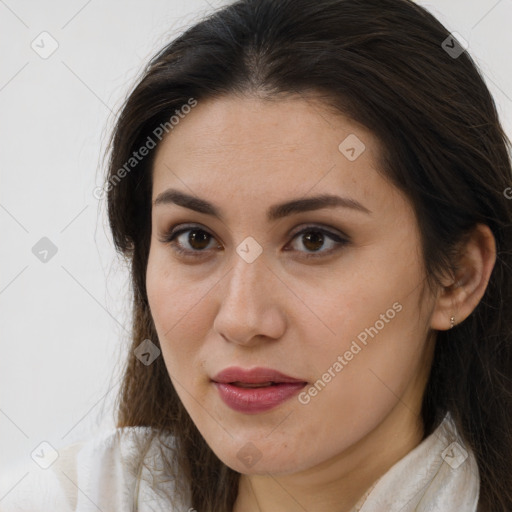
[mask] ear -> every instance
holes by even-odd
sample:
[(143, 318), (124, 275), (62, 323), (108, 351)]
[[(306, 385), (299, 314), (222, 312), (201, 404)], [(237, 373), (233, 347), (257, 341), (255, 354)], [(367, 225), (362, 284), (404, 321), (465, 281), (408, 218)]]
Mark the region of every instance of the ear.
[(489, 227), (484, 224), (477, 224), (473, 231), (461, 248), (458, 262), (456, 275), (446, 280), (444, 285), (437, 297), (431, 318), (431, 329), (446, 330), (451, 327), (450, 317), (454, 317), (454, 326), (460, 323), (472, 313), (484, 295), (496, 258), (496, 248), (495, 239)]

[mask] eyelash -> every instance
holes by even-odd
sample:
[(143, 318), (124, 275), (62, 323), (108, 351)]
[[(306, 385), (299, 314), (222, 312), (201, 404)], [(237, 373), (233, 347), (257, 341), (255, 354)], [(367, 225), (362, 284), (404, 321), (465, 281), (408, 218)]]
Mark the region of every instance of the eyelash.
[[(189, 231), (201, 231), (214, 238), (212, 234), (198, 225), (187, 225), (178, 230), (172, 227), (168, 234), (163, 237), (160, 241), (167, 244), (171, 245), (173, 250), (186, 257), (199, 258), (203, 257), (207, 250), (190, 250), (181, 248), (175, 240), (178, 236)], [(293, 234), (292, 241), (302, 235), (309, 232), (322, 233), (339, 245), (327, 251), (306, 253), (302, 256), (306, 259), (313, 258), (319, 258), (329, 256), (349, 243), (349, 240), (327, 230), (315, 225), (309, 225), (298, 232)]]

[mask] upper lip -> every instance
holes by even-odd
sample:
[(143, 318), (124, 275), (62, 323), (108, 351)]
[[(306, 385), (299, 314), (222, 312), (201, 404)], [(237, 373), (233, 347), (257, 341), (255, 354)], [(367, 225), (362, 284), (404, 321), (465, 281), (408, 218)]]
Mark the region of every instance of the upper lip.
[(267, 382), (284, 383), (303, 383), (307, 381), (297, 379), (270, 368), (260, 367), (255, 367), (250, 369), (246, 369), (239, 367), (228, 367), (216, 374), (212, 379), (214, 381), (218, 383), (230, 383), (237, 382), (253, 384), (258, 384)]

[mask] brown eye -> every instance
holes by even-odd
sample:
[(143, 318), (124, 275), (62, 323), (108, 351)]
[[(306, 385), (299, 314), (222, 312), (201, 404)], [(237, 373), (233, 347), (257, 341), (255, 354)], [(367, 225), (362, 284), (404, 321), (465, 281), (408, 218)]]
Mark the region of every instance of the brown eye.
[(303, 235), (304, 245), (307, 249), (312, 251), (316, 251), (321, 248), (324, 243), (324, 237), (322, 233), (313, 231), (307, 234)]
[(189, 227), (191, 226), (177, 230), (173, 230), (161, 239), (162, 243), (167, 243), (171, 245), (175, 251), (186, 256), (199, 257), (204, 256), (208, 251), (208, 247), (213, 238), (211, 234), (204, 230), (196, 226)]
[[(319, 227), (315, 226), (309, 226), (294, 235), (291, 244), (299, 245), (294, 240), (300, 241), (302, 248), (295, 248), (294, 251), (300, 253), (302, 258), (319, 258), (330, 255), (349, 243), (348, 239)], [(170, 244), (175, 251), (181, 255), (195, 257), (202, 257), (207, 256), (209, 252), (209, 248), (216, 248), (209, 245), (215, 238), (207, 231), (195, 225), (190, 226), (182, 225), (181, 229), (173, 229), (170, 233), (161, 239), (161, 242)], [(217, 245), (218, 249), (222, 248)], [(326, 250), (321, 250), (326, 247)]]
[[(303, 256), (307, 258), (310, 257), (320, 257), (329, 255), (343, 246), (348, 244), (348, 240), (336, 234), (319, 227), (313, 226), (309, 226), (294, 235), (293, 240), (299, 240), (305, 249), (305, 251), (298, 249), (298, 252), (304, 253)], [(330, 242), (327, 250), (320, 250), (326, 245), (326, 241)]]
[(210, 235), (204, 231), (199, 229), (189, 230), (189, 235), (187, 240), (191, 247), (196, 250), (201, 250), (205, 249), (208, 245), (211, 235)]

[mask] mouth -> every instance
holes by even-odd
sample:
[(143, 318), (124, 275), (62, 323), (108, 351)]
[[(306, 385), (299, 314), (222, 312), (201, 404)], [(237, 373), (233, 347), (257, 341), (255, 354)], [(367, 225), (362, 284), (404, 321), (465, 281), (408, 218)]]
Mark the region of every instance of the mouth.
[(299, 392), (308, 382), (295, 378), (269, 368), (255, 368), (248, 370), (235, 367), (230, 367), (217, 374), (212, 380), (223, 402), (233, 410), (249, 414), (261, 413), (278, 406)]
[(237, 381), (228, 383), (234, 386), (246, 388), (258, 388), (265, 387), (274, 386), (282, 384), (282, 383), (271, 382), (259, 383), (254, 383), (246, 382)]
[(301, 379), (295, 378), (273, 369), (261, 367), (257, 367), (250, 369), (246, 369), (239, 367), (227, 367), (210, 380), (217, 383), (235, 385), (241, 387), (265, 387), (287, 383), (292, 384), (297, 384), (299, 383), (306, 384), (307, 382)]

